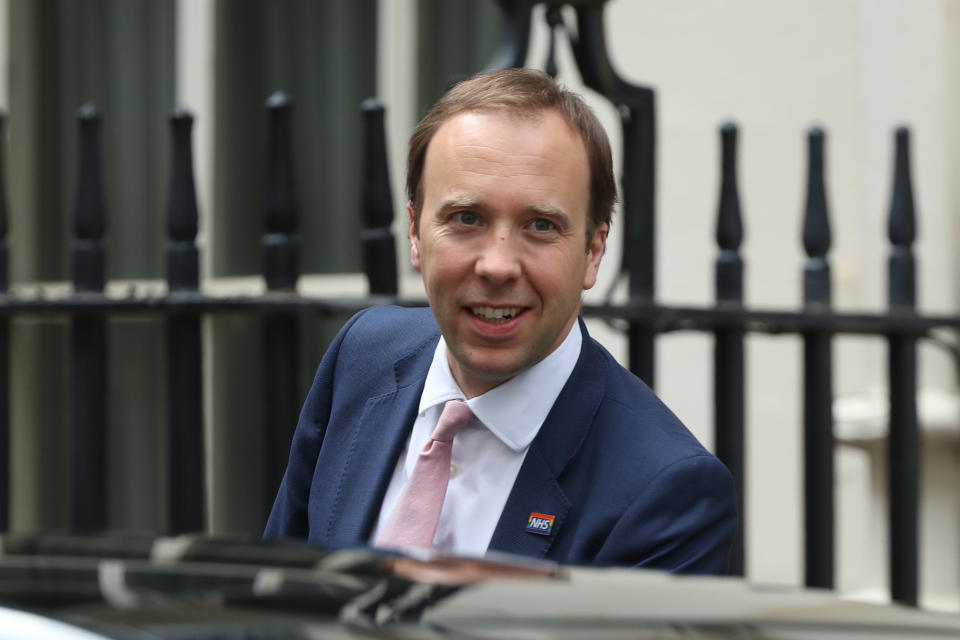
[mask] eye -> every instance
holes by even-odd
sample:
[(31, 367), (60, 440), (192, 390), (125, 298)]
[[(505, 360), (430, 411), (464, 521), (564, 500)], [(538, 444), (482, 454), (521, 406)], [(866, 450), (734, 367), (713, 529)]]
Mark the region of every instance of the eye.
[(472, 226), (478, 224), (478, 219), (477, 215), (470, 211), (462, 211), (454, 214), (452, 217), (455, 221), (463, 225)]
[(537, 218), (531, 223), (531, 227), (536, 231), (541, 232), (545, 232), (550, 231), (556, 228), (554, 223), (548, 219), (542, 218)]

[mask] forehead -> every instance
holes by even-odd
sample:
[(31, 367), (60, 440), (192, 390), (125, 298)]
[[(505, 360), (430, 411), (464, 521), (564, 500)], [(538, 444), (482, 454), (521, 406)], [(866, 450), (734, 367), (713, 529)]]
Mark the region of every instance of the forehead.
[(521, 131), (535, 132), (539, 135), (548, 137), (548, 142), (579, 147), (586, 151), (579, 134), (562, 113), (555, 109), (529, 110), (515, 110), (504, 108), (466, 109), (453, 114), (441, 123), (428, 146), (427, 155), (438, 140), (467, 138), (478, 135), (482, 137), (492, 136), (499, 137), (508, 136)]
[(485, 191), (488, 196), (549, 199), (551, 205), (585, 211), (589, 186), (589, 168), (585, 146), (578, 133), (559, 112), (551, 109), (522, 115), (502, 111), (475, 110), (457, 113), (439, 127), (427, 150), (423, 175), (424, 205), (452, 195), (478, 196)]

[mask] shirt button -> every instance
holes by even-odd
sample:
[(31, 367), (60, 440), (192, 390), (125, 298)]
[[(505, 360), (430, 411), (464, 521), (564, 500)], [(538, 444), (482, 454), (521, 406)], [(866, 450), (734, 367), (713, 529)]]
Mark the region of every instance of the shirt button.
[(453, 478), (457, 477), (459, 473), (459, 469), (458, 467), (455, 463), (451, 463), (450, 470), (450, 477)]

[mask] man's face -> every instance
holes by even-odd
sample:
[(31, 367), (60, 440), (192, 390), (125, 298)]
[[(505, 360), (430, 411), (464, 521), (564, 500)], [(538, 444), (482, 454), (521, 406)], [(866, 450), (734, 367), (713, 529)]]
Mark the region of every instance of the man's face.
[(485, 392), (543, 359), (563, 341), (579, 312), (581, 291), (594, 286), (607, 234), (606, 223), (594, 230), (589, 246), (585, 246), (589, 199), (589, 170), (586, 150), (578, 135), (558, 112), (547, 110), (534, 119), (513, 117), (499, 112), (463, 112), (441, 125), (428, 146), (422, 180), (423, 201), (418, 235), (409, 203), (411, 262), (422, 273), (428, 300), (449, 349), (449, 364), (455, 379), (469, 398)]

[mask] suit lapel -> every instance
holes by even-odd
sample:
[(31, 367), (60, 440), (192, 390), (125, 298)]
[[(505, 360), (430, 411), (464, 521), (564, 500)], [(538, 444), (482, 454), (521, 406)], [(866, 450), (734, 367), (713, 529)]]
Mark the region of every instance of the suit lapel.
[(338, 540), (366, 542), (371, 534), (398, 458), (413, 426), (426, 377), (438, 336), (434, 335), (410, 355), (396, 362), (394, 368), (397, 386), (393, 392), (368, 398), (358, 419), (342, 465), (336, 497), (328, 518), (328, 538), (332, 543)]
[[(574, 369), (531, 445), (522, 465), (489, 545), (489, 549), (546, 558), (573, 506), (558, 479), (568, 464), (577, 454), (593, 423), (594, 416), (602, 398), (606, 382), (602, 360), (581, 319), (580, 326), (583, 338), (580, 356)], [(548, 535), (526, 531), (532, 512), (554, 517), (553, 524)]]
[[(571, 503), (556, 480), (556, 475), (538, 450), (532, 445), (526, 457), (503, 510), (488, 549), (496, 551), (502, 551), (534, 557), (545, 557), (557, 535), (571, 507)], [(533, 513), (554, 518), (549, 533), (532, 533), (526, 530)]]

